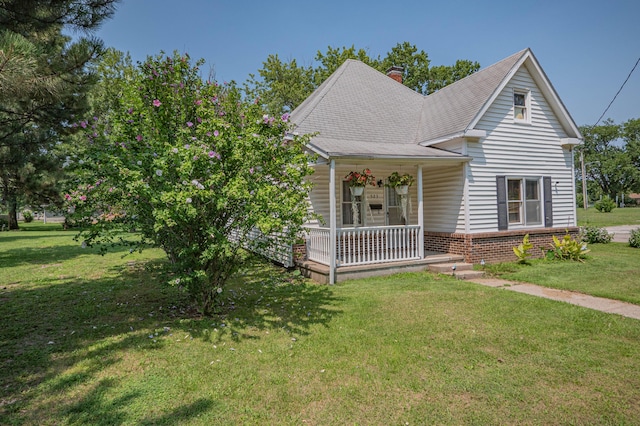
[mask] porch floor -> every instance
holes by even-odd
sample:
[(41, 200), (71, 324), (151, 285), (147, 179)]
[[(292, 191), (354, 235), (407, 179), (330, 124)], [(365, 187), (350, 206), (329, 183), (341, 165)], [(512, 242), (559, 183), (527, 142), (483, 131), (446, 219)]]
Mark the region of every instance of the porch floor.
[[(425, 251), (425, 258), (417, 260), (401, 261), (337, 267), (335, 273), (335, 279), (336, 283), (348, 280), (377, 276), (389, 275), (402, 272), (415, 272), (427, 270), (429, 265), (441, 263), (460, 262), (464, 262), (464, 257), (460, 255)], [(329, 266), (308, 260), (297, 263), (297, 265), (304, 276), (320, 283), (329, 283)]]

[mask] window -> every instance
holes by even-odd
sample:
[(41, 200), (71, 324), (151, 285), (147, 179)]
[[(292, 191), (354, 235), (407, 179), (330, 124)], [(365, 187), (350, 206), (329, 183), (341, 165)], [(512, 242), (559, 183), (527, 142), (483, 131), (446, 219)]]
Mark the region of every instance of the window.
[(552, 183), (551, 176), (521, 178), (501, 176), (496, 176), (497, 202), (497, 212), (498, 230), (506, 230), (512, 227), (535, 226), (553, 227), (553, 216)]
[(514, 106), (514, 121), (519, 122), (530, 122), (529, 99), (528, 92), (522, 91), (514, 91), (513, 108)]
[(354, 207), (352, 201), (352, 199), (355, 201), (358, 213), (359, 220), (357, 225), (364, 225), (364, 221), (365, 217), (364, 213), (364, 209), (362, 208), (364, 195), (360, 196), (356, 196), (352, 198), (351, 193), (349, 187), (349, 183), (343, 180), (342, 185), (342, 224), (351, 226), (356, 225), (354, 222)]
[(540, 178), (525, 178), (523, 179), (507, 179), (507, 193), (508, 215), (508, 221), (509, 225), (520, 225), (533, 226), (542, 224), (542, 210), (540, 192)]

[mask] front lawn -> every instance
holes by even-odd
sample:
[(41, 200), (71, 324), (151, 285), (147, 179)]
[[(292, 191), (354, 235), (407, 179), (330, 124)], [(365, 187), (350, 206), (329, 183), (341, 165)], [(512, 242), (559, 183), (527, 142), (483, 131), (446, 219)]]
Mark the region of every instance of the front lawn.
[(610, 243), (606, 244), (591, 244), (587, 246), (591, 251), (588, 255), (588, 259), (583, 262), (563, 261), (547, 261), (542, 259), (532, 260), (529, 265), (521, 265), (514, 262), (487, 266), (487, 271), (504, 279), (532, 283), (552, 288), (575, 291), (592, 295), (624, 301), (640, 305), (640, 249), (630, 247), (627, 243)]
[(594, 207), (590, 207), (586, 212), (583, 208), (577, 208), (578, 224), (580, 226), (592, 226), (601, 227), (621, 225), (638, 225), (640, 228), (640, 207), (634, 207), (616, 208), (608, 213), (604, 213), (597, 211)]
[[(333, 286), (318, 285), (256, 260), (225, 290), (220, 315), (202, 319), (192, 310), (183, 292), (164, 284), (163, 257), (159, 250), (123, 257), (123, 252), (100, 256), (71, 240), (72, 232), (39, 230), (0, 233), (0, 424), (148, 424), (562, 424), (635, 424), (640, 416), (640, 322), (567, 304), (423, 273), (353, 281)], [(598, 267), (586, 273), (606, 278), (610, 271), (604, 258)], [(594, 249), (594, 259), (607, 253)]]

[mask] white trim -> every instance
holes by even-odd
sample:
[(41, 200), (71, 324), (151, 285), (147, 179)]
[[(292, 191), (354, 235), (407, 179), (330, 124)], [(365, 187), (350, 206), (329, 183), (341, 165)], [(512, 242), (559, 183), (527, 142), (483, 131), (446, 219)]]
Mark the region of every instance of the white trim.
[[(531, 101), (531, 89), (522, 89), (517, 87), (512, 89), (512, 100), (513, 118), (513, 122), (517, 124), (532, 124)], [(524, 118), (522, 119), (517, 118), (516, 115), (515, 95), (520, 95), (524, 96), (525, 105), (524, 106)]]
[(578, 138), (561, 138), (560, 141), (561, 146), (566, 149), (570, 149), (575, 146), (580, 145), (582, 144), (582, 140)]
[(422, 165), (417, 165), (417, 190), (418, 212), (418, 223), (420, 227), (419, 229), (418, 242), (419, 256), (422, 260), (424, 257), (424, 222), (423, 199), (423, 181)]
[[(463, 163), (463, 177), (464, 181), (463, 188), (464, 212), (464, 221), (465, 233), (470, 233), (471, 226), (470, 223), (471, 218), (470, 213), (470, 208), (469, 204), (470, 200), (469, 181), (469, 169), (470, 171), (469, 163)], [(463, 141), (462, 150), (463, 155), (467, 155), (468, 146), (467, 145), (467, 140)]]
[(329, 251), (330, 260), (329, 269), (329, 284), (335, 284), (336, 254), (337, 221), (336, 216), (336, 195), (335, 191), (336, 181), (336, 173), (335, 160), (330, 160), (329, 180), (330, 212)]
[(486, 130), (483, 130), (471, 128), (461, 132), (458, 132), (443, 136), (436, 139), (420, 142), (419, 145), (426, 147), (453, 140), (461, 138), (466, 138), (472, 140), (478, 140), (486, 137), (487, 133)]
[[(541, 228), (545, 227), (545, 200), (543, 176), (530, 176), (508, 175), (505, 178), (506, 201), (507, 207), (507, 229), (510, 230), (518, 229)], [(526, 212), (527, 204), (526, 181), (536, 181), (538, 189), (538, 204), (540, 208), (540, 224), (527, 224)], [(509, 198), (509, 180), (514, 181), (520, 181), (521, 189), (521, 222), (517, 223), (511, 223), (509, 217), (509, 204), (512, 202)]]

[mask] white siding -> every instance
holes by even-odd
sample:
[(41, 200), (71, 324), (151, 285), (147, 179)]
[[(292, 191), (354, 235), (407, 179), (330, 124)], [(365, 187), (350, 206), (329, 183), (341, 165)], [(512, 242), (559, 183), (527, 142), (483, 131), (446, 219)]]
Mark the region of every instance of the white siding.
[[(519, 70), (497, 98), (476, 126), (477, 129), (486, 130), (488, 136), (479, 142), (468, 142), (467, 154), (473, 158), (469, 168), (470, 217), (471, 217), (470, 229), (472, 233), (497, 231), (496, 175), (517, 176), (517, 177), (550, 176), (552, 181), (553, 219), (554, 227), (575, 226), (575, 209), (573, 193), (572, 154), (561, 147), (560, 138), (567, 137), (562, 127), (525, 67)], [(513, 89), (528, 90), (530, 95), (530, 104), (531, 124), (513, 123)]]
[(425, 231), (438, 232), (464, 232), (464, 187), (463, 164), (456, 164), (443, 167), (424, 166), (423, 171), (424, 211)]

